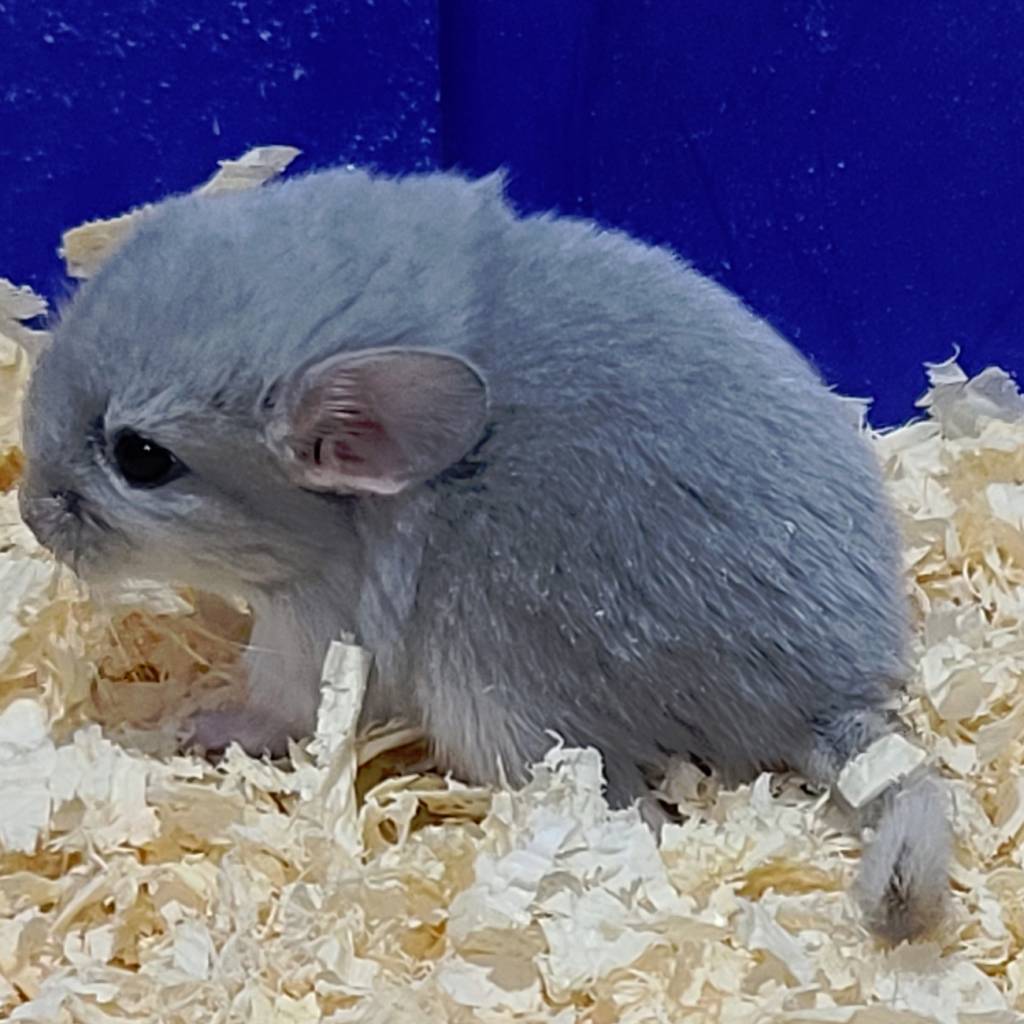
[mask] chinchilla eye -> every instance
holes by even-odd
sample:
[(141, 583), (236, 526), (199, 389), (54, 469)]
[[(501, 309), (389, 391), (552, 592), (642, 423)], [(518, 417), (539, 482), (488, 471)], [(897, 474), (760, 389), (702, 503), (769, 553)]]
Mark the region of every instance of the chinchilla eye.
[(180, 476), (185, 470), (184, 466), (171, 452), (154, 442), (130, 430), (123, 430), (117, 437), (113, 451), (114, 458), (118, 468), (127, 482), (134, 487), (153, 488), (161, 486)]

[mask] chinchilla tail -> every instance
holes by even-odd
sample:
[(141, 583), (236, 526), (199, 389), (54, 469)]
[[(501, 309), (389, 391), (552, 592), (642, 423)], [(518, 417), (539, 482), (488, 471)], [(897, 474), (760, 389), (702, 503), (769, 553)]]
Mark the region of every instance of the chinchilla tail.
[(934, 930), (943, 920), (949, 911), (949, 871), (952, 854), (952, 832), (948, 818), (946, 794), (940, 781), (932, 774), (922, 771), (892, 785), (859, 812), (860, 824), (874, 830), (874, 837), (865, 849), (854, 891), (868, 927), (881, 938), (893, 944), (918, 938)]

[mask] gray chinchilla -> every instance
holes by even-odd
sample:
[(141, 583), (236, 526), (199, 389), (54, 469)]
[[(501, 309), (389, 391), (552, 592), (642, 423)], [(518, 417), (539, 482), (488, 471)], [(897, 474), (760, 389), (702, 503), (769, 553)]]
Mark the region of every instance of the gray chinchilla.
[[(613, 805), (639, 800), (652, 823), (661, 813), (646, 784), (671, 754), (695, 757), (735, 783), (766, 767), (791, 767), (818, 783), (832, 783), (849, 758), (895, 727), (888, 710), (904, 679), (907, 626), (898, 541), (871, 450), (802, 356), (734, 297), (668, 252), (579, 220), (514, 215), (497, 176), (474, 182), (446, 173), (391, 179), (336, 169), (229, 196), (172, 198), (159, 205), (70, 305), (35, 369), (26, 405), (23, 513), (41, 541), (88, 579), (127, 575), (162, 578), (244, 596), (255, 611), (246, 708), (201, 716), (194, 735), (208, 750), (238, 739), (249, 751), (278, 751), (314, 726), (321, 662), (330, 639), (347, 630), (376, 658), (366, 718), (401, 715), (423, 725), (442, 764), (469, 781), (518, 780), (551, 743), (549, 730), (602, 751)], [(856, 890), (871, 928), (890, 941), (920, 935), (943, 916), (951, 841), (941, 786), (925, 774), (890, 788), (857, 817), (876, 829)]]

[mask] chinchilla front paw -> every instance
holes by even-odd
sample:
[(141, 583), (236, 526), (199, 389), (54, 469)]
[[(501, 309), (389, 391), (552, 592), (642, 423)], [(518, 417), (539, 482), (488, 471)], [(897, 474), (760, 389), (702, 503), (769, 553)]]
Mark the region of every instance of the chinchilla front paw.
[(267, 755), (275, 758), (287, 754), (289, 738), (300, 739), (309, 732), (295, 723), (289, 723), (272, 714), (243, 707), (202, 711), (191, 717), (188, 745), (201, 748), (206, 754), (220, 754), (233, 743), (237, 743), (249, 754), (256, 757)]

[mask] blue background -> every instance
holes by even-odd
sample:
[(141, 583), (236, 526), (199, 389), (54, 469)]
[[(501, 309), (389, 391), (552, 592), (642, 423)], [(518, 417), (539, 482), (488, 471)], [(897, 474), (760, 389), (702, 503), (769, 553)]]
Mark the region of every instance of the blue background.
[(702, 270), (731, 287), (799, 345), (843, 392), (876, 397), (874, 423), (906, 419), (925, 384), (921, 361), (944, 359), (959, 343), (964, 365), (975, 372), (993, 361), (1015, 372), (1024, 369), (1024, 215), (1024, 3), (1013, 0), (660, 0), (385, 0), (77, 1), (0, 0), (0, 274), (55, 295), (63, 289), (55, 247), (62, 229), (204, 181), (219, 158), (237, 156), (254, 143), (294, 144), (305, 151), (298, 169), (355, 161), (393, 172), (451, 165), (478, 173), (509, 166), (512, 196), (520, 206), (578, 212), (674, 247)]

